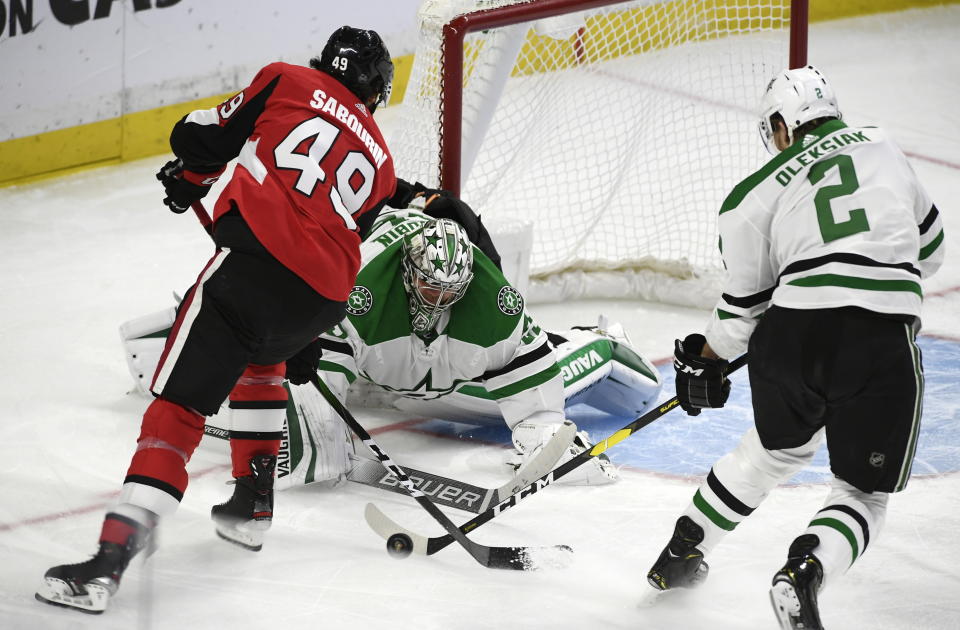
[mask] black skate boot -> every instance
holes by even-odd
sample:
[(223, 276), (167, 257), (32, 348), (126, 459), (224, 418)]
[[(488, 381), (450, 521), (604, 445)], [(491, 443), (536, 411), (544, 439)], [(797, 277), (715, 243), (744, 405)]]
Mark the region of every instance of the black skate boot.
[(216, 532), (223, 539), (253, 551), (261, 551), (264, 534), (272, 525), (274, 473), (277, 457), (270, 455), (258, 455), (250, 460), (251, 475), (237, 478), (235, 482), (234, 494), (227, 502), (212, 507), (211, 516), (216, 525)]
[(698, 586), (707, 576), (710, 567), (704, 560), (703, 552), (695, 546), (704, 540), (704, 529), (687, 516), (681, 516), (677, 521), (672, 538), (648, 573), (648, 581), (656, 590), (663, 591), (675, 588), (692, 588)]
[(799, 537), (792, 543), (788, 553), (787, 563), (773, 578), (770, 597), (774, 611), (783, 630), (823, 630), (819, 615), (817, 598), (823, 579), (822, 565), (815, 555), (811, 553), (819, 544), (818, 536), (811, 534), (806, 534)]
[[(35, 595), (37, 600), (45, 603), (74, 609), (91, 614), (101, 614), (106, 608), (111, 597), (116, 593), (123, 573), (134, 556), (150, 543), (152, 528), (139, 527), (137, 532), (129, 537), (125, 545), (101, 540), (98, 552), (91, 559), (81, 563), (53, 567), (45, 573), (43, 582)], [(154, 550), (151, 546), (147, 551), (148, 555)]]

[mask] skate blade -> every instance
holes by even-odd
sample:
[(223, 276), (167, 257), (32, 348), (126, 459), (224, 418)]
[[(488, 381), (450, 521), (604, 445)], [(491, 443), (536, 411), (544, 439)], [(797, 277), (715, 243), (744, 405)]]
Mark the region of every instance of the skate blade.
[(90, 614), (102, 614), (106, 608), (111, 595), (108, 589), (104, 586), (90, 583), (85, 585), (87, 595), (74, 595), (71, 588), (62, 580), (55, 578), (45, 578), (35, 595), (36, 600), (49, 604), (77, 610)]
[(798, 624), (800, 613), (800, 602), (793, 585), (786, 581), (782, 581), (774, 584), (769, 591), (770, 600), (775, 614), (782, 630), (795, 630), (804, 626)]
[(228, 527), (220, 525), (216, 525), (216, 532), (219, 537), (238, 546), (251, 551), (259, 551), (262, 549), (265, 531), (269, 528), (270, 524), (268, 522), (265, 527), (262, 523), (254, 522), (247, 526), (235, 527)]

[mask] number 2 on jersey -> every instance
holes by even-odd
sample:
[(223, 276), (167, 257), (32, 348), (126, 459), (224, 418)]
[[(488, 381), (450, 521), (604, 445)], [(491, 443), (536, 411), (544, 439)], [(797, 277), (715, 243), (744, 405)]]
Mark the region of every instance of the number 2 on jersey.
[(863, 208), (849, 210), (849, 220), (836, 222), (831, 204), (832, 199), (853, 194), (859, 187), (859, 181), (854, 168), (852, 158), (845, 154), (840, 154), (816, 163), (812, 166), (807, 176), (812, 185), (819, 183), (830, 169), (835, 166), (839, 169), (840, 183), (822, 186), (817, 192), (814, 199), (820, 229), (824, 244), (853, 234), (870, 230), (870, 226)]
[[(299, 123), (274, 149), (274, 157), (278, 168), (297, 170), (300, 174), (294, 186), (295, 190), (309, 197), (313, 195), (317, 185), (326, 181), (327, 175), (321, 165), (342, 130), (318, 116)], [(351, 215), (360, 210), (371, 194), (375, 175), (375, 167), (363, 153), (351, 150), (336, 168), (334, 184), (330, 188), (329, 197), (334, 209), (350, 230), (356, 230), (358, 226)], [(312, 139), (306, 155), (297, 151), (302, 142)], [(363, 180), (356, 190), (351, 182), (357, 174)]]

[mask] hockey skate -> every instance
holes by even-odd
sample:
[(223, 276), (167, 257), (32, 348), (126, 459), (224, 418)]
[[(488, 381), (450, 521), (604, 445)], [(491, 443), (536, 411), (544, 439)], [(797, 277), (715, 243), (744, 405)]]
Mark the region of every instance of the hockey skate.
[(799, 537), (792, 543), (788, 553), (787, 564), (774, 576), (770, 593), (770, 600), (782, 630), (823, 630), (819, 615), (817, 597), (822, 584), (823, 572), (821, 562), (810, 552), (819, 545), (818, 536), (811, 534), (806, 534)]
[[(91, 614), (101, 614), (106, 608), (110, 599), (117, 591), (123, 573), (132, 559), (140, 550), (149, 545), (152, 531), (145, 528), (137, 535), (131, 536), (125, 545), (109, 542), (101, 542), (98, 552), (89, 560), (76, 564), (56, 566), (46, 571), (43, 581), (35, 596), (37, 600), (48, 604), (70, 608)], [(154, 550), (151, 546), (147, 551), (148, 556)]]
[(211, 517), (216, 525), (216, 533), (223, 539), (253, 551), (261, 551), (265, 533), (272, 525), (274, 473), (277, 457), (270, 455), (257, 455), (250, 462), (251, 475), (240, 477), (235, 480), (234, 493), (227, 502), (211, 507)]
[(709, 566), (704, 560), (703, 552), (696, 547), (704, 540), (704, 529), (685, 514), (677, 520), (672, 538), (648, 573), (647, 578), (652, 587), (660, 591), (664, 591), (676, 588), (694, 588), (705, 580), (708, 574)]

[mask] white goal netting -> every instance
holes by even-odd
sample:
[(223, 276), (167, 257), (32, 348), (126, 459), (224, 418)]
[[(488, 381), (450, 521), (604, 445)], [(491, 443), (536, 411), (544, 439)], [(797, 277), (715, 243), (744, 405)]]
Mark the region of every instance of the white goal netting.
[[(530, 259), (533, 298), (595, 293), (630, 294), (667, 301), (691, 301), (663, 289), (664, 279), (698, 280), (705, 304), (713, 300), (722, 268), (717, 246), (716, 215), (726, 192), (768, 158), (756, 134), (756, 108), (767, 80), (788, 63), (790, 0), (689, 0), (660, 2), (638, 0), (468, 33), (463, 44), (461, 196), (490, 223), (521, 220), (533, 223), (534, 241)], [(390, 142), (400, 177), (433, 185), (440, 183), (443, 67), (443, 24), (466, 12), (512, 5), (547, 6), (551, 0), (428, 0), (421, 5), (419, 43), (403, 106), (402, 125)]]

